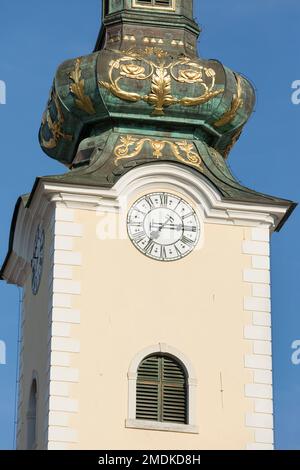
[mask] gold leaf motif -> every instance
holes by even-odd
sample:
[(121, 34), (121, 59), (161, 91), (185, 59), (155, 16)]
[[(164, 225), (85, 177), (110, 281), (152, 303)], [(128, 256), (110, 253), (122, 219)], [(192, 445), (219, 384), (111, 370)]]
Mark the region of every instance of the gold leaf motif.
[(196, 83), (200, 80), (202, 80), (202, 78), (203, 74), (201, 70), (190, 69), (180, 70), (178, 77), (178, 81), (180, 82), (189, 83)]
[(116, 146), (114, 152), (116, 166), (120, 160), (127, 159), (132, 159), (140, 155), (141, 151), (146, 143), (150, 144), (153, 154), (153, 158), (160, 159), (158, 158), (163, 158), (163, 151), (167, 145), (175, 158), (179, 161), (194, 166), (200, 170), (203, 170), (201, 157), (196, 152), (193, 144), (185, 140), (176, 142), (167, 140), (162, 140), (147, 138), (139, 139), (130, 135), (120, 137), (120, 144)]
[[(48, 141), (43, 136), (43, 129), (41, 135), (41, 144), (44, 148), (48, 149), (52, 149), (56, 147), (59, 141), (62, 137), (65, 140), (71, 141), (73, 136), (63, 133), (62, 128), (64, 122), (64, 118), (61, 107), (59, 99), (55, 91), (53, 89), (50, 97), (47, 109), (44, 114), (42, 120), (42, 126), (48, 125), (49, 130), (52, 136)], [(53, 120), (50, 113), (49, 106), (52, 99), (55, 104), (57, 115), (57, 120)]]
[(155, 106), (152, 114), (157, 116), (164, 115), (164, 107), (169, 106), (174, 103), (174, 99), (170, 93), (171, 91), (171, 77), (163, 67), (159, 67), (156, 71), (152, 78), (152, 83), (151, 92), (145, 99), (145, 101)]
[(96, 113), (94, 106), (90, 97), (85, 94), (85, 81), (82, 77), (81, 66), (82, 58), (78, 58), (75, 62), (75, 69), (70, 74), (70, 79), (74, 82), (70, 86), (70, 92), (76, 97), (75, 102), (77, 107), (89, 114), (92, 115)]
[[(98, 81), (101, 86), (120, 99), (131, 102), (143, 101), (153, 106), (153, 115), (160, 116), (165, 114), (165, 108), (176, 104), (184, 106), (196, 106), (205, 103), (223, 93), (224, 89), (215, 89), (216, 72), (211, 68), (206, 68), (199, 63), (186, 56), (182, 56), (178, 59), (174, 61), (169, 57), (168, 52), (162, 49), (153, 47), (147, 47), (143, 49), (132, 48), (125, 52), (123, 56), (110, 62), (109, 67), (109, 81)], [(180, 83), (194, 84), (198, 84), (202, 92), (199, 96), (178, 98), (172, 95), (172, 79)], [(141, 80), (145, 81), (151, 78), (151, 88), (149, 93), (145, 95), (127, 91), (121, 87), (121, 81), (125, 78)], [(134, 61), (139, 61), (137, 65)], [(180, 68), (185, 65), (184, 69)]]
[(237, 84), (237, 94), (234, 95), (233, 98), (230, 109), (217, 121), (214, 124), (215, 127), (222, 127), (230, 123), (234, 118), (236, 114), (239, 109), (243, 104), (242, 93), (242, 85), (240, 76), (236, 76)]
[(128, 78), (143, 79), (145, 79), (145, 68), (134, 64), (125, 64), (120, 66), (120, 75), (124, 76)]

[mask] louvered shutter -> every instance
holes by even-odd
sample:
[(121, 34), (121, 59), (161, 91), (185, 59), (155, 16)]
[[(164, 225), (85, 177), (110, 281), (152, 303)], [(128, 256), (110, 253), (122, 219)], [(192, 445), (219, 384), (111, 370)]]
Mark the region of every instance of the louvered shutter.
[(160, 364), (157, 356), (153, 356), (144, 360), (141, 364), (138, 371), (137, 388), (137, 401), (136, 405), (137, 415), (137, 419), (141, 419), (157, 421), (159, 420), (159, 394), (160, 372)]
[(162, 409), (162, 421), (180, 423), (186, 423), (186, 381), (185, 374), (181, 366), (176, 362), (174, 360), (167, 357), (162, 357), (162, 388), (163, 392)]
[(140, 364), (138, 371), (137, 386), (136, 409), (136, 415), (137, 419), (165, 422), (182, 423), (187, 423), (187, 392), (186, 375), (181, 365), (177, 361), (167, 356), (155, 355), (147, 358)]

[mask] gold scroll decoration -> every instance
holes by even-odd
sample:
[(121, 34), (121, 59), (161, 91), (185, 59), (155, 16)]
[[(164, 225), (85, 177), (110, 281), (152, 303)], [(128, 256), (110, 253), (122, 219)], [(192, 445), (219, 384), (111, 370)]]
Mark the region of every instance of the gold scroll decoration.
[(243, 104), (242, 93), (242, 88), (241, 77), (237, 75), (235, 75), (237, 82), (237, 93), (233, 95), (233, 99), (232, 100), (230, 109), (225, 113), (223, 115), (219, 120), (214, 123), (215, 128), (216, 127), (222, 127), (232, 122), (238, 111)]
[[(56, 147), (58, 143), (61, 138), (68, 141), (72, 141), (72, 135), (65, 134), (62, 129), (64, 122), (64, 117), (62, 111), (60, 102), (56, 93), (53, 89), (49, 100), (47, 108), (43, 116), (42, 121), (42, 126), (48, 125), (49, 130), (52, 136), (48, 141), (43, 136), (43, 129), (41, 135), (41, 144), (44, 148), (48, 149), (52, 149)], [(50, 112), (50, 104), (52, 100), (55, 104), (56, 112), (56, 119), (52, 119)]]
[(144, 146), (146, 143), (150, 144), (152, 151), (152, 157), (158, 159), (163, 158), (163, 152), (167, 146), (172, 154), (178, 161), (194, 166), (200, 170), (203, 170), (201, 157), (195, 152), (194, 145), (185, 140), (181, 141), (158, 140), (149, 138), (138, 138), (130, 135), (120, 137), (120, 144), (116, 146), (114, 152), (116, 166), (120, 160), (127, 159), (132, 159), (139, 156), (142, 151)]
[(83, 58), (78, 58), (75, 62), (75, 69), (71, 72), (69, 76), (73, 83), (71, 83), (70, 87), (70, 91), (75, 97), (75, 103), (77, 107), (88, 114), (92, 115), (96, 113), (94, 106), (90, 97), (85, 94), (85, 81), (82, 77), (81, 64)]
[[(165, 115), (165, 108), (174, 105), (181, 105), (187, 107), (200, 105), (209, 101), (220, 94), (224, 93), (224, 89), (216, 89), (216, 73), (214, 69), (205, 67), (194, 59), (183, 55), (175, 60), (169, 56), (167, 52), (161, 49), (153, 47), (147, 47), (143, 49), (132, 48), (122, 54), (124, 55), (111, 61), (109, 65), (108, 82), (100, 81), (99, 84), (120, 99), (132, 102), (143, 101), (154, 107), (152, 114), (158, 116)], [(195, 97), (188, 97), (178, 98), (173, 95), (172, 90), (172, 79), (179, 83), (194, 85), (199, 85), (201, 93)], [(151, 80), (151, 88), (148, 94), (144, 95), (138, 93), (125, 90), (122, 86), (122, 80), (127, 79), (142, 81)]]

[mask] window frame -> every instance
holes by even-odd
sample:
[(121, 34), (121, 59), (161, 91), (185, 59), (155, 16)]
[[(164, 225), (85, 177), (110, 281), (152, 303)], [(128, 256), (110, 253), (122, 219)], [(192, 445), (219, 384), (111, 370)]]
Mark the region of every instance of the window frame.
[(27, 442), (26, 446), (27, 450), (36, 450), (38, 442), (38, 406), (39, 388), (38, 377), (36, 372), (34, 372), (32, 378), (30, 386), (27, 411), (26, 418), (26, 442)]
[[(191, 363), (181, 352), (174, 348), (165, 344), (161, 343), (160, 344), (146, 348), (138, 353), (131, 362), (128, 373), (128, 418), (125, 423), (126, 428), (173, 432), (198, 434), (199, 430), (197, 423), (197, 378), (193, 367)], [(136, 394), (138, 370), (139, 366), (143, 360), (149, 356), (159, 354), (168, 355), (181, 364), (186, 372), (187, 394), (187, 424), (176, 423), (155, 421), (136, 419)]]
[(132, 8), (141, 9), (155, 10), (166, 11), (176, 11), (176, 0), (171, 0), (171, 5), (169, 6), (155, 5), (144, 5), (137, 3), (140, 0), (132, 0)]

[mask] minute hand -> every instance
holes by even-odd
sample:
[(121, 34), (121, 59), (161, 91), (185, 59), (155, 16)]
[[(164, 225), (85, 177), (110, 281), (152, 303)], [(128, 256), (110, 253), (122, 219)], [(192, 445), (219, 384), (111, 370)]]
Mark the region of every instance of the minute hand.
[(155, 222), (152, 226), (157, 228), (159, 227), (161, 231), (164, 227), (165, 229), (176, 230), (193, 231), (193, 232), (196, 231), (196, 227), (194, 226), (187, 226), (172, 224), (167, 224), (163, 226), (162, 224), (155, 224)]

